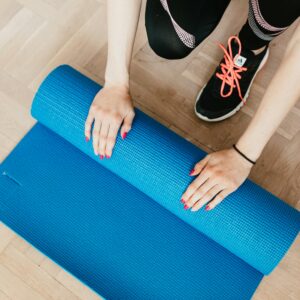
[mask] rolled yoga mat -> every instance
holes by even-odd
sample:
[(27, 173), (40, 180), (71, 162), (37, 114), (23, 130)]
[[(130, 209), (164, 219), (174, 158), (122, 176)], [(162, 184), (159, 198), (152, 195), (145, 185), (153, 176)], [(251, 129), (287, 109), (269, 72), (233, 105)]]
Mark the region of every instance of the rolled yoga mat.
[(204, 152), (143, 113), (137, 109), (132, 131), (124, 141), (118, 137), (111, 159), (100, 160), (93, 152), (92, 143), (85, 143), (84, 125), (91, 102), (101, 87), (69, 66), (61, 66), (48, 75), (36, 94), (32, 107), (32, 114), (38, 121), (0, 166), (0, 206), (1, 220), (30, 243), (105, 298), (110, 299), (250, 299), (263, 276), (270, 273), (280, 261), (299, 232), (300, 224), (300, 213), (274, 196), (248, 180), (216, 208), (208, 212), (201, 210), (195, 213), (183, 210), (180, 200), (182, 194), (192, 180), (188, 174), (193, 165), (205, 156)]

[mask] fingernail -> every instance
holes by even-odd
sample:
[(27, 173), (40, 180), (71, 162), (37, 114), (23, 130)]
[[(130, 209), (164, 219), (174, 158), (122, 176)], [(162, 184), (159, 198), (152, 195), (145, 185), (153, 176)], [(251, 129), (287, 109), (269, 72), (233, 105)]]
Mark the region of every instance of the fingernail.
[(192, 169), (189, 174), (191, 176), (194, 172), (196, 170)]
[(99, 156), (101, 160), (105, 157), (103, 155), (99, 155)]
[(127, 136), (127, 132), (124, 132), (122, 136), (123, 141)]
[(109, 159), (111, 157), (108, 155), (106, 155), (106, 158)]
[(189, 207), (186, 205), (184, 205), (184, 209), (187, 210)]
[(205, 211), (207, 211), (211, 210), (211, 209), (208, 204), (207, 206), (206, 204)]
[(180, 200), (181, 203), (185, 203), (185, 200), (183, 199)]
[(89, 138), (87, 137), (85, 137), (85, 141), (88, 142), (89, 142)]

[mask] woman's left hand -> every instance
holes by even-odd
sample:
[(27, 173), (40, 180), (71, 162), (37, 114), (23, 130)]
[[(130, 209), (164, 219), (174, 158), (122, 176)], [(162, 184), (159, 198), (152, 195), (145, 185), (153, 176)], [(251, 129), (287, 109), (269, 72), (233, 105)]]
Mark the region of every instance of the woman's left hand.
[(249, 174), (253, 165), (245, 159), (233, 149), (227, 149), (209, 154), (202, 160), (196, 164), (190, 175), (194, 176), (198, 175), (196, 179), (191, 183), (183, 195), (181, 201), (184, 205), (184, 209), (188, 209), (191, 208), (191, 211), (197, 211), (206, 205), (205, 210), (210, 210), (214, 208), (227, 196), (234, 191), (245, 181)]

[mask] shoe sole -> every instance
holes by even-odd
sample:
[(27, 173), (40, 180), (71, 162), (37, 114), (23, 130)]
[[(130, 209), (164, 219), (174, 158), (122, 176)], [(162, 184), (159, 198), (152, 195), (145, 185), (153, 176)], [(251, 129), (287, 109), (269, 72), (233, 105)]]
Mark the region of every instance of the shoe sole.
[(254, 75), (251, 81), (243, 100), (236, 108), (225, 115), (217, 118), (211, 119), (197, 112), (196, 107), (198, 101), (206, 85), (201, 89), (196, 98), (195, 104), (194, 107), (195, 114), (201, 119), (208, 122), (215, 122), (222, 121), (232, 116), (238, 112), (244, 105), (244, 103), (246, 104), (247, 99), (249, 95), (253, 82), (258, 72), (262, 69), (266, 62), (269, 56), (269, 48), (260, 64), (258, 69)]

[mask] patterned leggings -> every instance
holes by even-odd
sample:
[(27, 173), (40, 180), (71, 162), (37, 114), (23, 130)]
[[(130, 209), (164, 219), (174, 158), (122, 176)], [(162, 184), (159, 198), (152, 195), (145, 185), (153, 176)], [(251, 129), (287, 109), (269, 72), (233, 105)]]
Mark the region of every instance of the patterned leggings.
[[(230, 1), (231, 0), (147, 0), (146, 15), (146, 27), (149, 43), (153, 50), (160, 56), (170, 59), (177, 59), (185, 57), (196, 47), (215, 29)], [(249, 8), (248, 19), (239, 33), (239, 37), (242, 43), (243, 47), (254, 50), (266, 45), (274, 38), (286, 30), (300, 15), (300, 0), (249, 0)]]

